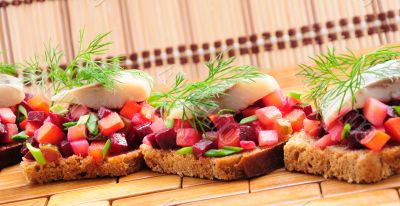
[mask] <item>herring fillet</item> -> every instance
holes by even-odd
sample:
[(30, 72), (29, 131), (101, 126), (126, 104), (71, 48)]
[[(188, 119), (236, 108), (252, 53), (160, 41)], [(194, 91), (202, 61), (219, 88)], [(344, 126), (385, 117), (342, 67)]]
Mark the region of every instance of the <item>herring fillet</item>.
[[(400, 60), (392, 60), (376, 65), (368, 69), (367, 73), (362, 74), (363, 81), (360, 89), (355, 92), (356, 103), (352, 106), (352, 101), (351, 94), (347, 93), (344, 99), (342, 107), (340, 109), (340, 105), (342, 94), (333, 99), (322, 102), (321, 107), (321, 113), (325, 124), (328, 125), (336, 119), (339, 115), (344, 113), (353, 109), (358, 109), (363, 107), (368, 97), (371, 97), (379, 100), (383, 102), (387, 102), (394, 98), (400, 98)], [(378, 75), (373, 71), (378, 71), (379, 69), (379, 73), (384, 73), (384, 75)]]
[(13, 106), (23, 101), (25, 97), (25, 94), (23, 88), (23, 84), (21, 80), (13, 76), (5, 74), (0, 74), (0, 92), (1, 96), (0, 101), (0, 107), (8, 107)]
[(226, 95), (221, 96), (218, 100), (222, 109), (231, 109), (237, 111), (244, 109), (251, 105), (258, 100), (269, 94), (275, 90), (279, 89), (280, 87), (275, 78), (269, 75), (265, 75), (265, 76), (253, 79), (253, 81), (243, 82), (238, 83), (233, 86), (227, 90)]
[(114, 78), (114, 88), (110, 89), (106, 88), (101, 85), (96, 83), (63, 91), (55, 95), (50, 99), (55, 102), (74, 104), (80, 104), (94, 109), (98, 109), (101, 107), (106, 107), (112, 109), (116, 109), (121, 108), (128, 99), (133, 99), (138, 102), (145, 101), (150, 94), (152, 86), (150, 81), (143, 77), (130, 73), (127, 71), (123, 71)]

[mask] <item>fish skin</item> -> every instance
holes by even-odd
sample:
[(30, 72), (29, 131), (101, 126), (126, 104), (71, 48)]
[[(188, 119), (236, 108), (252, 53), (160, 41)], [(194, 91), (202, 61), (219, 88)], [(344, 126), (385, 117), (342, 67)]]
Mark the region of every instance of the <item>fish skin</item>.
[(342, 96), (339, 96), (332, 100), (326, 101), (321, 104), (321, 113), (324, 123), (328, 126), (335, 120), (339, 117), (343, 115), (350, 110), (355, 109), (363, 108), (368, 96), (379, 100), (383, 102), (387, 102), (394, 98), (400, 98), (400, 60), (391, 60), (371, 67), (368, 71), (375, 71), (380, 70), (380, 74), (383, 70), (385, 72), (385, 76), (380, 76), (370, 72), (362, 74), (363, 82), (359, 90), (358, 89), (355, 93), (356, 104), (352, 105), (352, 101), (351, 94), (347, 93), (344, 99), (342, 107), (340, 109), (340, 103)]
[(10, 75), (4, 74), (0, 74), (0, 94), (2, 95), (0, 99), (0, 107), (8, 107), (13, 106), (23, 101), (25, 97), (25, 95), (22, 81), (16, 77)]
[(55, 95), (51, 99), (52, 101), (61, 103), (78, 104), (84, 105), (91, 108), (95, 109), (99, 109), (101, 107), (106, 107), (112, 109), (117, 109), (122, 107), (125, 102), (129, 99), (133, 99), (138, 102), (145, 101), (150, 94), (152, 86), (152, 82), (147, 79), (137, 75), (132, 74), (127, 71), (123, 71), (114, 78), (114, 88), (110, 89), (106, 88), (101, 85), (96, 83), (63, 91)]

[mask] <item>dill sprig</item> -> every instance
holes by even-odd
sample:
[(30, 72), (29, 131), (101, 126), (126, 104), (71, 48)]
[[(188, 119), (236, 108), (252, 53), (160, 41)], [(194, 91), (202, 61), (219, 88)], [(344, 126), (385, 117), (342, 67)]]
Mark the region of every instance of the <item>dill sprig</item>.
[(40, 60), (37, 56), (26, 61), (23, 65), (24, 70), (23, 71), (25, 84), (32, 84), (37, 85), (48, 91), (49, 81), (52, 91), (56, 94), (62, 90), (86, 85), (92, 83), (98, 83), (108, 88), (112, 88), (114, 83), (113, 77), (119, 73), (122, 69), (120, 66), (120, 58), (116, 57), (106, 60), (94, 60), (94, 56), (101, 55), (107, 51), (107, 46), (111, 44), (111, 42), (103, 42), (105, 38), (110, 32), (97, 35), (85, 48), (83, 44), (85, 31), (81, 30), (79, 34), (79, 40), (78, 49), (76, 55), (64, 69), (60, 66), (61, 61), (65, 54), (56, 47), (52, 47), (50, 43), (46, 48), (44, 56), (44, 64), (48, 66), (46, 68), (42, 68)]
[(234, 57), (224, 60), (222, 55), (219, 55), (216, 59), (205, 64), (208, 69), (208, 77), (202, 81), (191, 83), (189, 83), (181, 73), (177, 75), (170, 91), (166, 92), (154, 92), (148, 99), (148, 103), (157, 108), (159, 108), (164, 119), (168, 118), (171, 112), (175, 110), (182, 110), (181, 120), (188, 120), (189, 122), (195, 129), (204, 131), (208, 126), (207, 122), (204, 121), (208, 115), (219, 107), (218, 101), (216, 100), (219, 96), (226, 95), (225, 91), (238, 82), (247, 82), (251, 81), (255, 78), (263, 76), (255, 67), (247, 65), (241, 66), (233, 66)]
[[(370, 74), (383, 77), (388, 77), (392, 74), (386, 70), (375, 70), (369, 69), (373, 66), (399, 57), (400, 53), (400, 46), (390, 46), (381, 48), (369, 53), (357, 56), (349, 50), (349, 54), (336, 54), (334, 49), (330, 50), (327, 53), (312, 59), (315, 65), (311, 66), (302, 64), (300, 66), (302, 70), (297, 74), (305, 77), (305, 83), (309, 90), (304, 97), (308, 100), (313, 101), (318, 108), (335, 99), (340, 99), (340, 109), (341, 109), (348, 94), (351, 95), (352, 106), (354, 106), (356, 102), (356, 98), (355, 93), (364, 85), (364, 74)], [(392, 71), (397, 73), (400, 71)]]
[(13, 75), (13, 76), (17, 75), (17, 69), (16, 65), (4, 63), (0, 63), (0, 73), (4, 74)]

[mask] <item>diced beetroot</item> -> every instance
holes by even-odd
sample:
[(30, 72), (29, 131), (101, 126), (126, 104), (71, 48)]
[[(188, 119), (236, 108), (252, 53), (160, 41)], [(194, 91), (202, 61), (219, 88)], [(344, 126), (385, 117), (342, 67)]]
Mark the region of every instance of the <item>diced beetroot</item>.
[(29, 161), (35, 161), (35, 160), (33, 156), (30, 152), (27, 152), (24, 156), (25, 159)]
[(68, 140), (64, 139), (60, 144), (59, 146), (63, 157), (65, 158), (73, 155), (74, 153), (71, 146), (70, 142)]
[(202, 139), (194, 145), (192, 147), (193, 155), (197, 158), (198, 158), (202, 157), (205, 153), (207, 151), (211, 149), (216, 149), (217, 147), (217, 146), (215, 142), (216, 141), (212, 141), (207, 139)]
[(8, 143), (13, 142), (12, 137), (13, 136), (17, 134), (18, 132), (18, 128), (16, 124), (6, 124), (5, 127), (7, 132), (6, 135), (1, 136), (0, 138), (0, 142), (4, 143)]
[(70, 142), (71, 147), (75, 155), (86, 157), (88, 154), (89, 143), (88, 142), (86, 139), (81, 139), (76, 141)]
[(71, 120), (75, 121), (79, 120), (80, 117), (85, 115), (89, 113), (90, 111), (86, 106), (80, 105), (75, 105), (70, 108), (69, 117)]
[(124, 153), (128, 151), (128, 145), (124, 134), (122, 133), (114, 133), (110, 138), (111, 142), (110, 151), (111, 154), (116, 155)]
[(229, 114), (230, 115), (219, 115), (215, 116), (212, 121), (217, 129), (218, 130), (228, 130), (232, 129), (232, 128), (237, 126), (237, 122), (235, 121), (234, 116)]
[(48, 163), (56, 161), (62, 157), (62, 156), (57, 147), (57, 146), (49, 144), (42, 144), (39, 146), (42, 153), (44, 157)]
[(177, 135), (176, 140), (176, 144), (183, 147), (195, 145), (194, 144), (201, 140), (201, 134), (194, 129), (192, 128), (179, 128), (177, 129), (176, 130)]
[(287, 113), (288, 113), (294, 109), (295, 105), (299, 104), (299, 100), (297, 100), (290, 96), (286, 96), (285, 99), (283, 107), (281, 109), (282, 112), (286, 114)]
[(256, 113), (256, 117), (257, 115), (258, 119), (266, 128), (271, 129), (272, 129), (277, 119), (278, 119), (282, 118), (282, 114), (280, 110), (276, 107), (274, 106), (269, 106), (257, 110)]
[(44, 111), (31, 111), (29, 112), (28, 113), (28, 118), (27, 116), (28, 122), (44, 122), (44, 121), (46, 118), (47, 117)]
[(255, 115), (256, 110), (260, 109), (260, 107), (249, 107), (245, 109), (242, 111), (243, 116), (246, 117), (250, 116)]
[(311, 120), (307, 118), (306, 117), (303, 121), (304, 129), (305, 133), (313, 137), (318, 137), (322, 129), (321, 124), (321, 122), (317, 120)]
[(258, 142), (258, 138), (257, 133), (255, 128), (247, 125), (242, 125), (239, 127), (240, 131), (239, 136), (241, 141), (252, 141), (257, 143)]
[(50, 122), (56, 125), (61, 128), (63, 127), (62, 124), (66, 122), (66, 118), (62, 116), (59, 114), (53, 113), (49, 113), (47, 118), (46, 118), (44, 122)]
[(176, 133), (174, 129), (163, 129), (155, 133), (155, 138), (157, 143), (160, 147), (160, 148), (165, 150), (169, 149), (173, 149), (177, 147), (176, 142)]
[(344, 127), (343, 123), (337, 120), (333, 123), (332, 123), (330, 128), (328, 128), (328, 132), (330, 135), (332, 139), (332, 142), (337, 143), (340, 141), (342, 132)]
[(132, 124), (135, 125), (140, 125), (151, 122), (148, 119), (144, 118), (142, 114), (141, 113), (137, 113), (135, 114), (134, 114), (131, 120)]
[(309, 114), (305, 117), (310, 120), (315, 120), (320, 121), (321, 120), (321, 116), (319, 112), (313, 112)]
[(305, 114), (304, 111), (297, 109), (295, 109), (283, 117), (289, 120), (291, 124), (293, 131), (296, 132), (300, 131), (303, 127), (303, 122), (305, 118)]
[(151, 122), (139, 125), (133, 126), (133, 130), (137, 136), (139, 138), (143, 138), (147, 135), (152, 133), (153, 132), (150, 126)]
[(125, 103), (120, 111), (121, 116), (123, 116), (129, 119), (132, 119), (133, 115), (141, 111), (141, 105), (136, 102), (137, 101), (131, 100), (129, 100), (126, 102)]
[(345, 138), (345, 146), (346, 144), (349, 149), (359, 149), (363, 148), (362, 144), (360, 143), (362, 139), (363, 139), (368, 135), (369, 131), (351, 130), (349, 135)]
[(25, 130), (26, 128), (27, 123), (28, 123), (27, 119), (22, 120), (19, 124), (18, 124), (21, 130)]
[(85, 139), (87, 138), (87, 134), (86, 127), (84, 124), (80, 124), (68, 128), (68, 132), (67, 137), (69, 142), (78, 140)]
[(314, 143), (315, 146), (321, 149), (323, 149), (327, 147), (328, 146), (334, 145), (336, 143), (332, 141), (332, 138), (330, 134), (328, 134), (319, 139)]
[(159, 118), (153, 122), (150, 126), (153, 132), (157, 132), (163, 129), (167, 129), (166, 128), (165, 124), (162, 118)]
[(214, 131), (208, 131), (204, 133), (204, 138), (208, 139), (212, 141), (217, 141), (218, 137), (218, 132)]
[(298, 109), (299, 109), (303, 110), (306, 116), (311, 115), (309, 114), (313, 113), (313, 110), (311, 105), (309, 105), (297, 104), (293, 106), (293, 108)]
[(143, 139), (143, 144), (149, 145), (150, 146), (154, 148), (158, 148), (158, 146), (155, 138), (155, 134), (153, 133), (146, 135)]
[(363, 113), (367, 120), (375, 126), (382, 126), (385, 119), (387, 115), (388, 107), (387, 105), (383, 103), (376, 99), (372, 98), (368, 98), (364, 106)]
[(261, 131), (260, 131), (258, 139), (259, 144), (261, 147), (266, 146), (272, 146), (277, 144), (279, 140), (277, 131), (271, 130), (263, 130)]
[(367, 130), (371, 129), (372, 126), (364, 116), (360, 110), (352, 110), (343, 116), (342, 121), (342, 122), (350, 124), (352, 130)]
[(12, 123), (12, 124), (16, 122), (16, 116), (10, 108), (0, 108), (0, 114), (1, 122), (4, 123)]
[(218, 130), (218, 148), (221, 148), (225, 146), (234, 146), (238, 147), (240, 143), (240, 131), (239, 127), (236, 127), (229, 130), (225, 130), (225, 131)]
[(248, 150), (255, 149), (256, 147), (256, 143), (253, 141), (240, 141), (240, 147), (246, 150)]
[(33, 137), (35, 131), (37, 131), (42, 125), (42, 123), (38, 122), (27, 122), (25, 130), (25, 132), (28, 136)]
[(7, 135), (7, 131), (6, 124), (4, 124), (0, 122), (0, 138), (3, 136)]
[(49, 122), (45, 122), (37, 131), (37, 135), (35, 135), (36, 140), (41, 144), (50, 144), (57, 145), (64, 139), (65, 135), (63, 131), (57, 126)]
[(183, 120), (181, 119), (174, 119), (174, 127), (175, 129), (182, 128), (192, 128), (192, 127), (188, 120), (181, 121)]
[(262, 130), (266, 130), (267, 128), (258, 120), (245, 124), (246, 125), (250, 126), (255, 129), (257, 135), (255, 136), (258, 136), (258, 133)]
[(263, 102), (266, 106), (274, 106), (278, 108), (278, 109), (282, 109), (285, 103), (285, 97), (280, 89), (278, 89), (262, 98)]
[(100, 107), (98, 111), (98, 118), (101, 119), (107, 116), (112, 113), (112, 111), (104, 107)]

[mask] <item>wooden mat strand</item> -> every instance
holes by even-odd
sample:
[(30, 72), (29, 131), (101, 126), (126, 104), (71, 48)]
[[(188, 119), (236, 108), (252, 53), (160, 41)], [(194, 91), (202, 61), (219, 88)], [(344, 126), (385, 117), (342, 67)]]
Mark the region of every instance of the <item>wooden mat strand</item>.
[(65, 63), (76, 53), (78, 30), (85, 27), (87, 33), (86, 42), (100, 32), (113, 31), (107, 39), (114, 42), (107, 54), (100, 57), (122, 56), (126, 58), (126, 67), (144, 69), (154, 76), (158, 83), (167, 83), (176, 72), (183, 72), (191, 79), (201, 79), (207, 74), (202, 62), (214, 57), (218, 52), (230, 49), (229, 55), (238, 57), (237, 64), (253, 64), (269, 71), (283, 68), (307, 61), (307, 57), (316, 55), (333, 47), (340, 52), (350, 49), (355, 50), (376, 47), (383, 44), (399, 42), (400, 34), (398, 29), (400, 22), (400, 2), (396, 0), (339, 0), (335, 1), (315, 0), (283, 0), (279, 1), (265, 0), (144, 0), (0, 0), (0, 49), (3, 53), (0, 57), (0, 61), (13, 62), (20, 62), (29, 57), (43, 53), (44, 45), (51, 41), (53, 45), (58, 45), (66, 54)]

